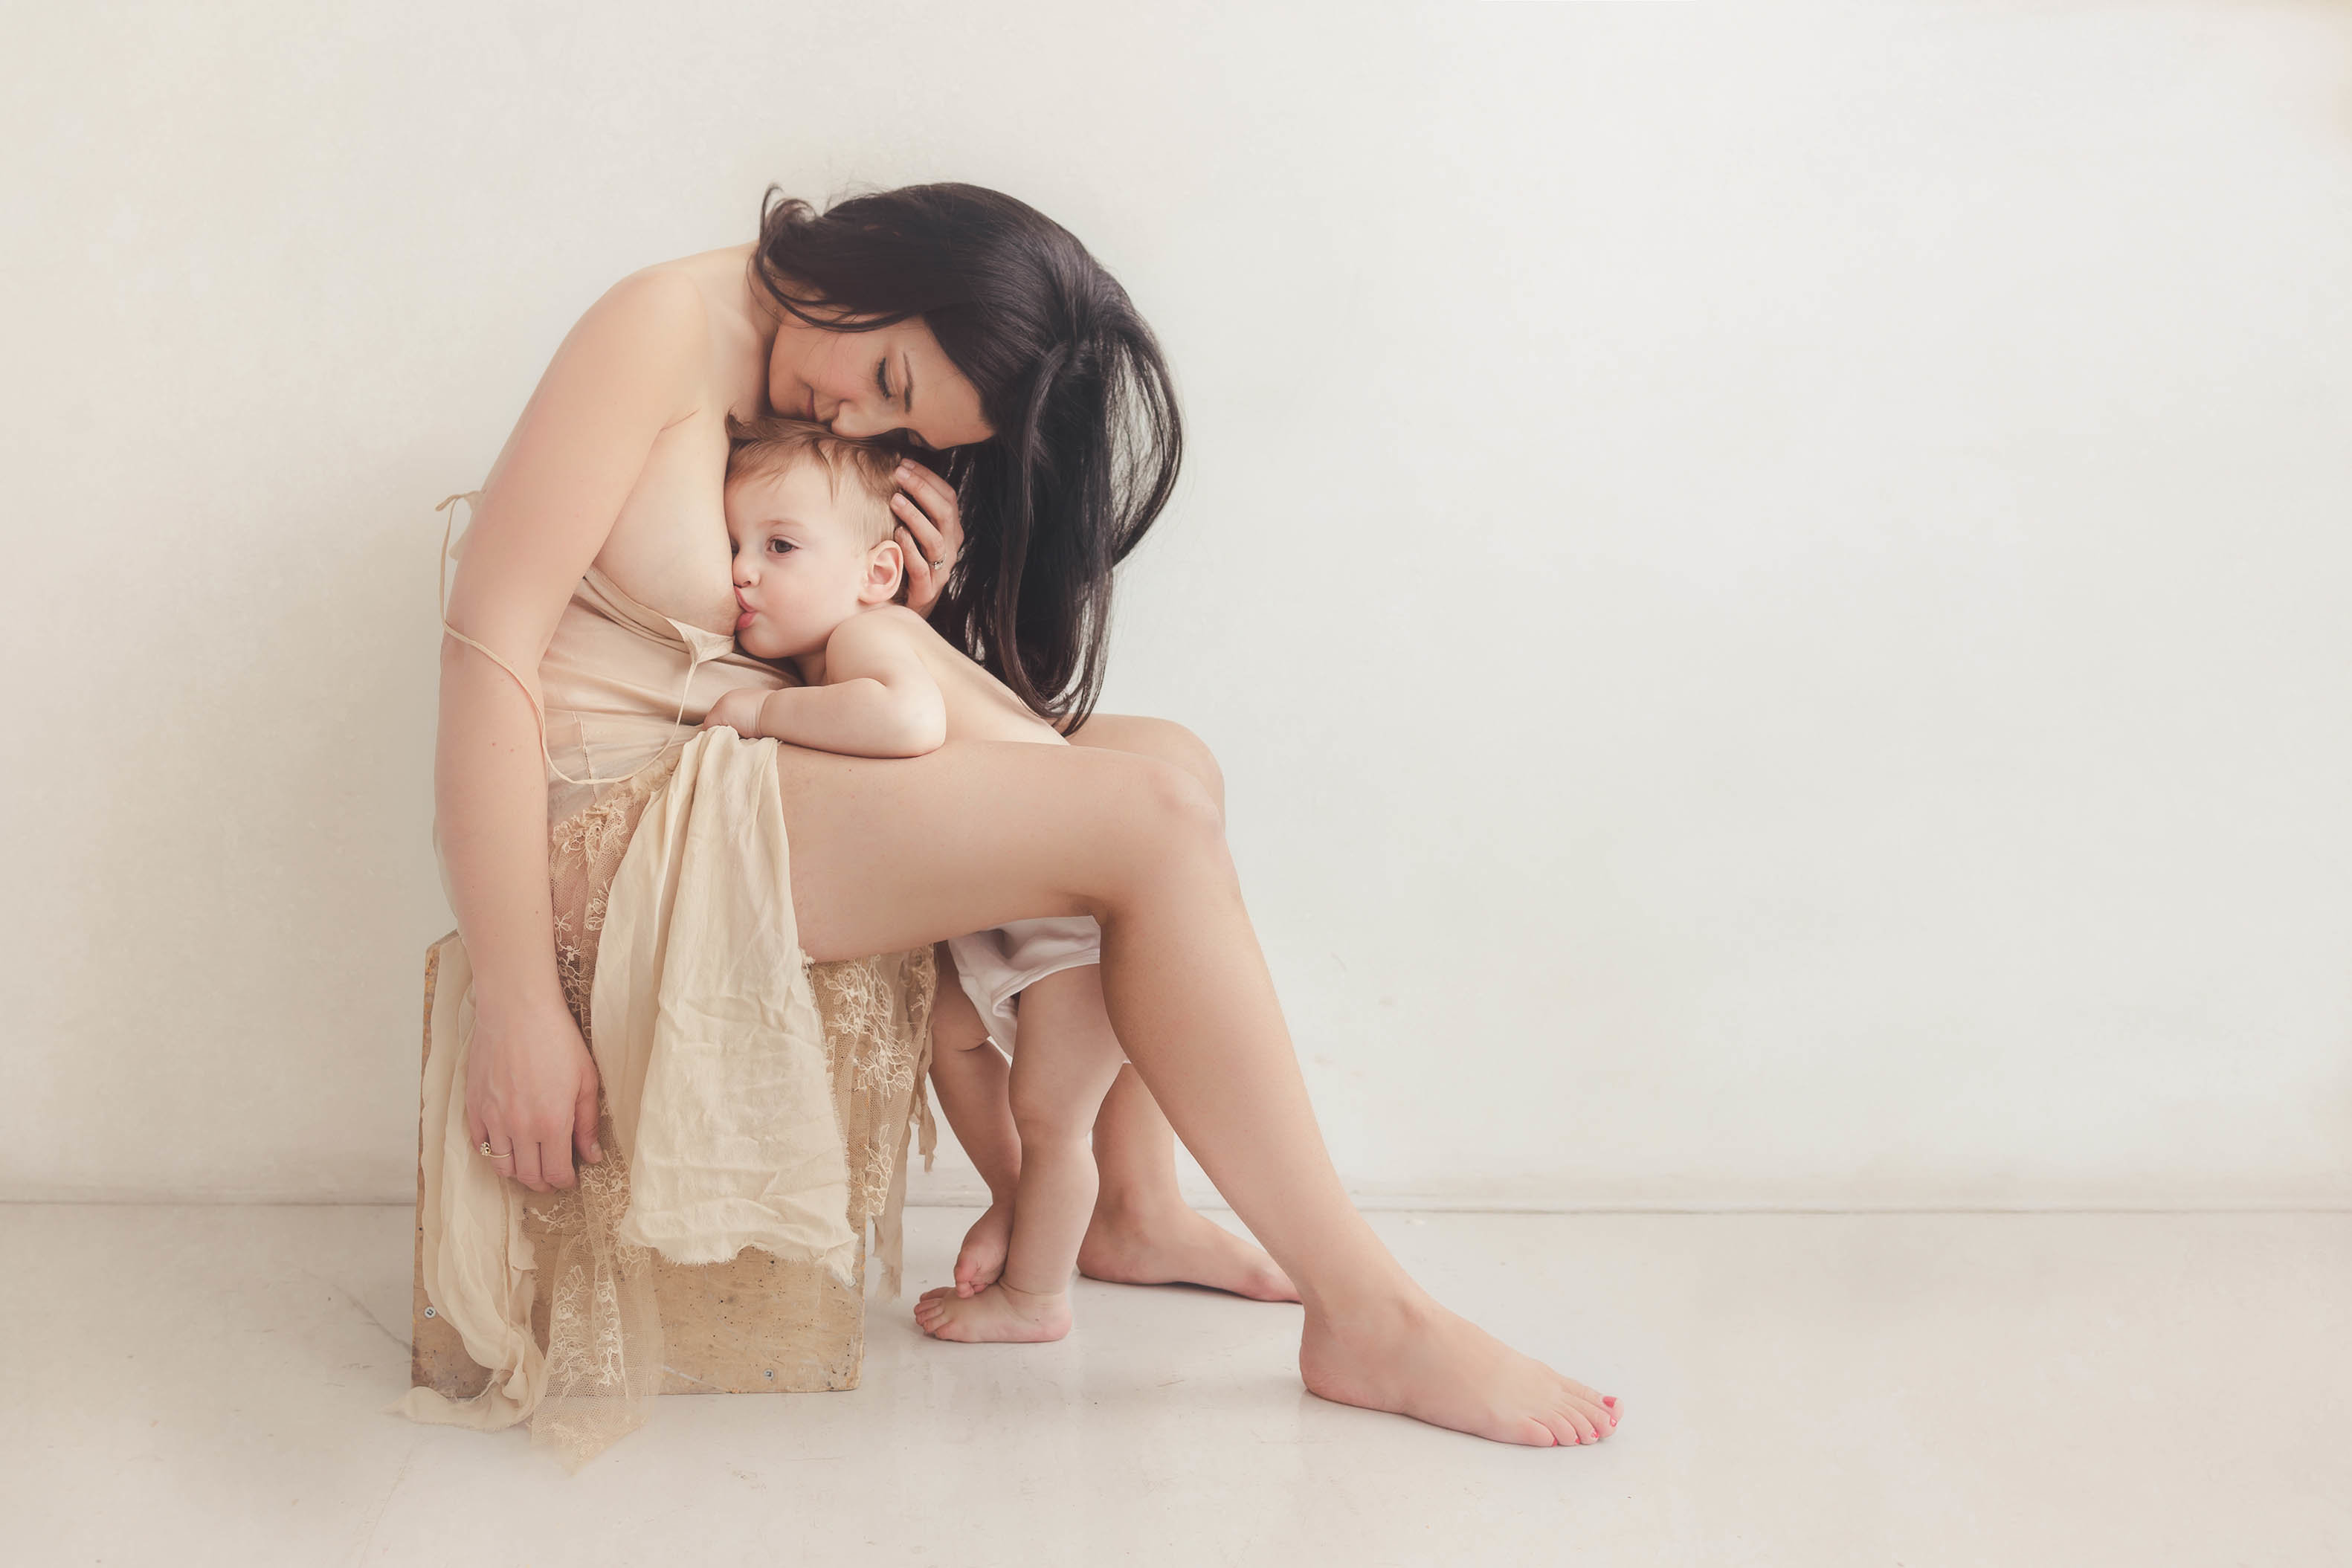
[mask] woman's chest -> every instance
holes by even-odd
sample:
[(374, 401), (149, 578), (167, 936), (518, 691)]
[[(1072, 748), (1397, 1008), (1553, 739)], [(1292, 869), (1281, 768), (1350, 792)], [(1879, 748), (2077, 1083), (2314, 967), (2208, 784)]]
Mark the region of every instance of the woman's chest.
[(624, 591), (648, 609), (688, 624), (731, 636), (739, 609), (732, 584), (731, 553), (724, 515), (724, 476), (729, 447), (720, 413), (700, 408), (686, 419), (663, 430), (655, 441), (636, 485), (623, 506), (594, 564)]

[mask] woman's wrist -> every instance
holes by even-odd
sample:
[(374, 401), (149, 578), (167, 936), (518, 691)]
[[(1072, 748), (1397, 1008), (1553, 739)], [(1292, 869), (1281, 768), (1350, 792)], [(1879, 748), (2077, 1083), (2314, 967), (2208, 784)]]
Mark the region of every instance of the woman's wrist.
[(501, 975), (476, 969), (472, 982), (477, 1017), (491, 1022), (525, 1018), (551, 1009), (569, 1010), (551, 956), (542, 974), (509, 972)]

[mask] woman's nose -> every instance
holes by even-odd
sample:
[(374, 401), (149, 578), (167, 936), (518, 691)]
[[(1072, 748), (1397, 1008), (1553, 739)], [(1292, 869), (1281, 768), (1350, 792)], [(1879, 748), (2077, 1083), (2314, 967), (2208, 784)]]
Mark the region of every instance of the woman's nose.
[(853, 439), (866, 437), (879, 433), (879, 427), (856, 402), (844, 400), (835, 404), (833, 413), (824, 422), (834, 434)]

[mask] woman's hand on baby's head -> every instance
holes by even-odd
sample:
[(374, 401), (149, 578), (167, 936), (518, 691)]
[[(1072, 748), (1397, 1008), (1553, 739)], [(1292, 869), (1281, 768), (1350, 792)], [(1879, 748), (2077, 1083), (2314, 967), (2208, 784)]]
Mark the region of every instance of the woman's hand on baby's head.
[(909, 458), (902, 460), (896, 477), (900, 487), (892, 497), (891, 507), (896, 523), (894, 535), (906, 553), (907, 607), (926, 617), (939, 599), (963, 544), (960, 508), (955, 490), (936, 473)]
[(747, 738), (756, 737), (761, 707), (768, 693), (758, 687), (739, 687), (724, 694), (716, 700), (699, 728), (730, 727)]

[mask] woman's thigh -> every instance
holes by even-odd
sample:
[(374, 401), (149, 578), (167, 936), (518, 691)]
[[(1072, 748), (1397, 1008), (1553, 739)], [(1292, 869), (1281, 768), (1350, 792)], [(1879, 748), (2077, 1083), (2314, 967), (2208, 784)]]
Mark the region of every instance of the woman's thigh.
[(794, 906), (803, 950), (818, 962), (901, 950), (1023, 918), (1085, 913), (1101, 918), (1127, 890), (1149, 885), (1171, 857), (1223, 857), (1220, 813), (1208, 793), (1189, 771), (1154, 758), (1107, 748), (953, 741), (925, 757), (904, 759), (856, 758), (783, 746), (778, 749), (782, 802), (790, 844)]

